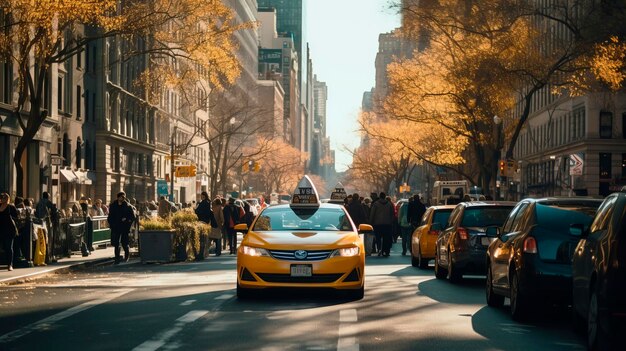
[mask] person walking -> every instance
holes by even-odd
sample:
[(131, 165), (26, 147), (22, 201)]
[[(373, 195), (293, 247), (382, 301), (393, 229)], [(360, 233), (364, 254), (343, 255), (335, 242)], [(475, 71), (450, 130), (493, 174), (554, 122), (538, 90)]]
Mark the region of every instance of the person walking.
[(374, 228), (379, 244), (379, 256), (389, 257), (392, 244), (391, 242), (392, 238), (392, 229), (394, 217), (394, 206), (387, 198), (386, 193), (382, 192), (379, 195), (378, 200), (372, 204), (370, 216), (370, 221)]
[[(211, 226), (210, 228), (217, 227), (217, 223), (213, 212), (211, 203), (207, 192), (203, 191), (201, 194), (201, 200), (198, 204), (194, 210), (200, 221)], [(208, 251), (211, 241), (210, 237), (211, 231), (207, 234), (205, 242), (201, 243), (201, 256), (204, 257), (204, 252)]]
[(212, 227), (209, 236), (210, 239), (215, 242), (215, 255), (220, 257), (222, 248), (222, 244), (221, 244), (224, 227), (224, 217), (223, 208), (221, 200), (216, 198), (212, 204), (212, 209), (217, 226), (216, 227)]
[(158, 216), (165, 219), (169, 216), (172, 210), (172, 204), (164, 197), (166, 196), (161, 196), (159, 200), (158, 211)]
[[(413, 228), (411, 224), (408, 220), (407, 211), (408, 213), (409, 203), (403, 203), (400, 207), (398, 214), (398, 224), (400, 228), (401, 233), (402, 245), (402, 256), (406, 255), (407, 250), (411, 253), (411, 240)], [(412, 198), (409, 200), (412, 201)]]
[(97, 198), (90, 210), (90, 214), (92, 217), (101, 216), (105, 216), (104, 211), (102, 207), (102, 200)]
[(7, 267), (8, 271), (13, 271), (13, 243), (15, 238), (18, 234), (17, 224), (18, 214), (16, 207), (10, 203), (10, 196), (6, 193), (2, 193), (0, 196), (0, 229), (1, 227), (0, 236), (7, 259)]
[(228, 200), (228, 204), (224, 208), (223, 212), (224, 216), (224, 220), (227, 236), (228, 242), (230, 249), (230, 254), (235, 254), (237, 247), (237, 234), (234, 228), (236, 224), (240, 223), (240, 208), (235, 205), (235, 199), (231, 197)]
[(126, 194), (123, 192), (118, 192), (116, 201), (112, 202), (109, 207), (109, 213), (107, 219), (111, 232), (111, 243), (114, 248), (115, 256), (115, 264), (119, 264), (121, 260), (120, 251), (120, 241), (125, 252), (124, 261), (128, 261), (130, 257), (129, 238), (129, 233), (132, 225), (136, 218), (134, 209), (126, 200)]
[(411, 225), (413, 229), (417, 228), (423, 216), (426, 211), (426, 206), (422, 203), (418, 194), (415, 194), (409, 202), (408, 210), (406, 216), (407, 216), (407, 220)]

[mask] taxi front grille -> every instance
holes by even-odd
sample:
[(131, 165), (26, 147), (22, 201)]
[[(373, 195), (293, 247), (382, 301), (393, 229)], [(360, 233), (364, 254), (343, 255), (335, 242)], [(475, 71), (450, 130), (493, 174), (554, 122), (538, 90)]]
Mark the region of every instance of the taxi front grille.
[(331, 283), (337, 281), (343, 274), (340, 273), (336, 274), (314, 274), (310, 277), (293, 277), (289, 274), (282, 274), (260, 273), (256, 274), (263, 280), (270, 283)]
[(271, 256), (275, 258), (280, 260), (297, 261), (317, 261), (327, 259), (334, 250), (310, 250), (312, 251), (305, 250), (307, 254), (306, 258), (302, 259), (296, 258), (296, 252), (301, 250), (269, 250)]

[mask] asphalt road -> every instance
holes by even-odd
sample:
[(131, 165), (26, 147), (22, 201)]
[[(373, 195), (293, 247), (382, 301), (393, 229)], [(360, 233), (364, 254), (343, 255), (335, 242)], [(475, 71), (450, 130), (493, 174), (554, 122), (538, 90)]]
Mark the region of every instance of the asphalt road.
[(507, 308), (497, 309), (486, 307), (484, 299), (484, 278), (472, 277), (457, 285), (435, 279), (432, 269), (422, 270), (410, 266), (410, 257), (401, 257), (396, 250), (390, 258), (368, 257), (366, 267), (366, 290), (364, 299), (355, 301), (331, 293), (307, 292), (273, 292), (252, 300), (240, 301), (235, 296), (235, 256), (211, 257), (202, 262), (159, 265), (146, 265), (136, 262), (114, 266), (108, 266), (48, 277), (26, 284), (0, 287), (0, 350), (324, 350), (569, 350), (584, 350), (583, 339), (571, 331), (568, 310), (540, 309), (541, 316), (525, 324), (512, 322)]

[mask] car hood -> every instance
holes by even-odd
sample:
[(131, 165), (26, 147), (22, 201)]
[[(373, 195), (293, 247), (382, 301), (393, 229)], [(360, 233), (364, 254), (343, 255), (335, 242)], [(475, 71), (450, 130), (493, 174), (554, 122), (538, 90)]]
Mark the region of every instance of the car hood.
[(297, 231), (293, 232), (283, 231), (278, 232), (249, 232), (246, 236), (242, 244), (259, 247), (278, 249), (287, 249), (295, 247), (299, 248), (322, 249), (332, 247), (338, 247), (355, 245), (360, 241), (359, 237), (356, 233), (350, 232), (322, 231)]

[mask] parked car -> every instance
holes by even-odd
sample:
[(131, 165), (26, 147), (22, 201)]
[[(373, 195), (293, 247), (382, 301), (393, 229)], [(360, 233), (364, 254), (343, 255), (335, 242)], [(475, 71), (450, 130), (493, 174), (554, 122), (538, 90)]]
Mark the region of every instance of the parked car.
[[(611, 195), (606, 198), (598, 210), (588, 231), (584, 231), (574, 253), (572, 263), (573, 301), (572, 305), (575, 318), (586, 323), (588, 345), (590, 350), (600, 350), (617, 349), (617, 335), (624, 335), (626, 323), (626, 190)], [(581, 226), (573, 225), (580, 230)]]
[(544, 198), (523, 200), (511, 211), (502, 228), (493, 228), (488, 231), (488, 235), (495, 235), (497, 239), (490, 245), (486, 257), (487, 272), (486, 289), (487, 305), (494, 307), (502, 307), (505, 296), (511, 299), (511, 313), (514, 320), (523, 319), (539, 301), (568, 305), (571, 300), (572, 273), (571, 264), (572, 255), (581, 235), (570, 234), (570, 224), (577, 223), (586, 226), (590, 225), (594, 214), (603, 200), (588, 198)]
[(427, 209), (419, 225), (412, 233), (411, 244), (412, 265), (423, 269), (427, 268), (430, 260), (435, 258), (435, 250), (437, 238), (440, 231), (447, 222), (450, 215), (455, 206), (451, 205), (444, 205), (440, 206), (432, 206)]
[(475, 274), (484, 275), (486, 271), (484, 255), (493, 239), (486, 235), (487, 227), (500, 227), (514, 206), (515, 202), (495, 201), (460, 202), (454, 209), (449, 218), (444, 230), (439, 233), (436, 243), (435, 264), (435, 276), (439, 279), (447, 278), (452, 282), (459, 282), (464, 274)]

